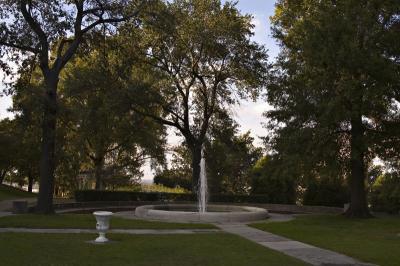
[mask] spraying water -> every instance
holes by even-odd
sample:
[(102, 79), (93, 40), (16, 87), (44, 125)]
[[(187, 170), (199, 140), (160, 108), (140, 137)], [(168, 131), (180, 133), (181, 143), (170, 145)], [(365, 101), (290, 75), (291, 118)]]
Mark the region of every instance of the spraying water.
[(205, 213), (207, 210), (207, 184), (206, 169), (206, 165), (204, 152), (204, 148), (203, 146), (201, 153), (200, 171), (200, 175), (198, 187), (198, 207), (199, 213)]

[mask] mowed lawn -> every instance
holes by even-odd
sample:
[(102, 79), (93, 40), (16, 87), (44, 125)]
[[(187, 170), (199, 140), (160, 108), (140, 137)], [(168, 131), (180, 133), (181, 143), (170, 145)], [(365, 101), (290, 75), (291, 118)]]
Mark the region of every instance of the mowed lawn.
[[(49, 215), (27, 214), (15, 215), (3, 217), (0, 217), (0, 227), (29, 228), (65, 228), (88, 229), (95, 229), (96, 220), (92, 214), (63, 214)], [(125, 219), (117, 217), (111, 217), (110, 224), (111, 228), (120, 229), (215, 229), (216, 227), (210, 224), (190, 223), (173, 223), (152, 221), (138, 220)]]
[(110, 234), (109, 238), (115, 242), (104, 245), (96, 245), (85, 242), (93, 239), (97, 236), (88, 234), (42, 234), (0, 233), (0, 240), (2, 244), (0, 251), (1, 265), (9, 266), (16, 265), (102, 265), (169, 266), (254, 266), (276, 266), (307, 265), (300, 261), (268, 249), (239, 237), (224, 233), (185, 235), (130, 235)]
[(25, 198), (36, 197), (36, 195), (35, 193), (31, 193), (12, 187), (5, 185), (0, 185), (0, 201), (7, 200), (9, 200), (21, 198)]
[(386, 266), (396, 266), (400, 265), (400, 217), (375, 218), (371, 219), (348, 219), (342, 216), (330, 215), (316, 216), (300, 216), (293, 220), (288, 222), (274, 223), (259, 223), (250, 225), (256, 228), (324, 248), (336, 251), (359, 259), (363, 261)]

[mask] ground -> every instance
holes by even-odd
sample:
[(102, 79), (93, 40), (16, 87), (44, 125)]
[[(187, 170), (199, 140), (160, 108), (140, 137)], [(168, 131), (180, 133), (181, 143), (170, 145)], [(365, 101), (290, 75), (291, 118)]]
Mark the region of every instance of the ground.
[(400, 257), (398, 253), (400, 249), (400, 217), (384, 217), (369, 219), (349, 219), (339, 215), (317, 215), (308, 216), (300, 216), (291, 221), (278, 223), (262, 223), (252, 224), (253, 227), (316, 246), (335, 251), (361, 260), (367, 262), (388, 266), (393, 265), (400, 265)]
[(215, 266), (272, 265), (306, 265), (301, 262), (248, 241), (232, 235), (223, 233), (211, 234), (157, 236), (151, 235), (109, 235), (116, 242), (106, 245), (95, 245), (84, 242), (93, 239), (95, 235), (77, 234), (70, 235), (48, 234), (26, 234), (4, 233), (0, 235), (0, 243), (8, 243), (0, 248), (0, 255), (3, 265), (123, 265), (150, 266), (158, 265), (169, 266), (206, 266), (211, 265)]
[[(96, 234), (88, 232), (79, 234), (67, 233), (62, 234), (52, 233), (22, 233), (0, 232), (0, 251), (1, 265), (144, 265), (191, 265), (213, 265), (217, 266), (230, 265), (305, 265), (303, 262), (279, 252), (271, 250), (269, 246), (261, 245), (244, 238), (225, 232), (195, 231), (190, 234), (184, 233), (194, 229), (215, 229), (215, 225), (205, 224), (170, 223), (138, 220), (130, 220), (114, 216), (111, 221), (111, 229), (144, 229), (167, 230), (181, 229), (186, 230), (182, 235), (175, 231), (168, 235), (161, 235), (159, 231), (151, 235), (149, 233), (129, 234), (125, 231), (119, 234), (108, 234), (109, 238), (115, 242), (105, 245), (94, 245), (86, 242), (96, 238)], [(400, 265), (398, 253), (400, 249), (400, 217), (385, 217), (364, 220), (350, 219), (337, 215), (301, 215), (290, 221), (280, 218), (250, 225), (253, 227), (318, 247), (338, 252), (355, 258), (360, 261), (383, 265)], [(26, 214), (0, 217), (0, 228), (32, 228), (51, 229), (58, 228), (95, 229), (95, 218), (90, 214), (74, 214), (42, 215)], [(27, 198), (27, 194), (1, 187), (0, 196), (7, 199), (20, 197)], [(260, 237), (260, 231), (254, 235)], [(276, 219), (280, 222), (270, 222)]]
[[(0, 228), (10, 227), (27, 228), (59, 228), (94, 229), (96, 222), (94, 216), (90, 214), (78, 214), (46, 215), (41, 215), (27, 214), (25, 215), (19, 215), (3, 217), (0, 218)], [(124, 219), (117, 217), (113, 217), (112, 220), (111, 227), (117, 229), (213, 229), (217, 227), (209, 224), (172, 223), (167, 223), (151, 221), (133, 220)]]

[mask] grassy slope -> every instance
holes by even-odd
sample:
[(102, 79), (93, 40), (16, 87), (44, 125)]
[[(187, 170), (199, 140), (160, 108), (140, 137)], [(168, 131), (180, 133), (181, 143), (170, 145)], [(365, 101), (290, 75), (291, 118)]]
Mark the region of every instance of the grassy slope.
[[(2, 217), (0, 219), (0, 227), (47, 228), (72, 228), (87, 229), (85, 228), (94, 229), (95, 227), (95, 219), (93, 215), (89, 214), (74, 214), (48, 215), (25, 214), (27, 215), (18, 215)], [(122, 219), (118, 217), (112, 217), (110, 224), (112, 228), (125, 229), (189, 229), (193, 228), (198, 229), (212, 229), (217, 227), (209, 224), (183, 223), (168, 223), (152, 221)]]
[(24, 234), (6, 233), (0, 235), (0, 243), (6, 243), (0, 250), (1, 265), (120, 265), (153, 266), (157, 265), (168, 266), (208, 266), (212, 265), (219, 266), (232, 266), (285, 265), (305, 265), (301, 262), (238, 237), (224, 233), (212, 234), (156, 236), (130, 235), (108, 235), (115, 242), (107, 245), (95, 245), (84, 242), (95, 239), (95, 235), (76, 234), (72, 235), (46, 234)]
[(400, 248), (400, 218), (396, 217), (386, 218), (377, 218), (364, 220), (358, 219), (349, 220), (341, 216), (335, 216), (326, 215), (322, 216), (302, 216), (290, 222), (276, 223), (261, 223), (251, 225), (256, 228), (314, 245), (320, 247), (340, 252), (367, 262), (375, 263), (381, 265), (400, 265), (400, 258), (399, 254)]
[(23, 191), (19, 189), (4, 185), (0, 185), (0, 201), (4, 200), (8, 200), (20, 198), (24, 198), (35, 197), (36, 195), (36, 194)]

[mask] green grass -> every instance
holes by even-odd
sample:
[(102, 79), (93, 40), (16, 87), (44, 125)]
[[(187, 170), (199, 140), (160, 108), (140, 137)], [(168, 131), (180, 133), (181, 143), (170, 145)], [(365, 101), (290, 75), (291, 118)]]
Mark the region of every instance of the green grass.
[(400, 258), (399, 254), (400, 248), (400, 217), (365, 219), (348, 219), (342, 216), (325, 215), (321, 216), (301, 216), (292, 221), (279, 223), (259, 223), (251, 225), (256, 228), (314, 245), (320, 247), (336, 251), (359, 259), (363, 261), (387, 266), (394, 265), (400, 265)]
[[(71, 214), (49, 215), (26, 214), (22, 215), (17, 215), (2, 217), (0, 219), (0, 227), (36, 228), (66, 228), (89, 229), (94, 229), (96, 221), (93, 215), (89, 214)], [(117, 217), (112, 217), (110, 224), (112, 228), (119, 229), (215, 229), (216, 227), (210, 224), (186, 223), (170, 223), (153, 221), (135, 220), (125, 219)]]
[(27, 192), (16, 188), (4, 185), (0, 185), (0, 201), (6, 200), (10, 200), (14, 199), (23, 198), (36, 197), (36, 194)]
[(159, 265), (166, 266), (258, 266), (306, 265), (301, 262), (236, 236), (224, 233), (187, 235), (129, 235), (109, 234), (109, 238), (116, 242), (105, 245), (95, 245), (84, 242), (95, 239), (95, 235), (81, 234), (37, 234), (3, 233), (0, 237), (0, 243), (5, 243), (1, 247), (0, 252), (1, 264), (10, 266), (15, 265), (118, 265), (153, 266)]

